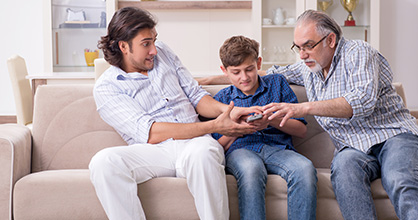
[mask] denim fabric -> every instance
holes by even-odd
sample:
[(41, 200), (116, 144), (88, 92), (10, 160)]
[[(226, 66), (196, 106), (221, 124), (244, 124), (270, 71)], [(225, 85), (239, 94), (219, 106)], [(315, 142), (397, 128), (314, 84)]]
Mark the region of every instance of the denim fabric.
[(268, 174), (274, 174), (279, 175), (286, 180), (288, 189), (287, 193), (288, 211), (288, 220), (307, 220), (316, 218), (316, 193), (317, 189), (316, 184), (317, 183), (316, 170), (310, 160), (295, 151), (289, 150), (285, 150), (267, 145), (264, 145), (262, 149), (259, 153), (243, 148), (234, 150), (226, 158), (226, 172), (234, 175), (237, 180), (240, 218), (242, 220), (259, 220), (266, 219), (265, 202), (265, 191)]
[(382, 184), (394, 206), (397, 216), (402, 220), (416, 220), (418, 216), (418, 136), (408, 133), (404, 133), (395, 136), (380, 144), (373, 146), (368, 154), (352, 148), (345, 148), (336, 155), (332, 163), (331, 170), (331, 181), (343, 216), (345, 220), (372, 219), (377, 219), (376, 211), (373, 200), (370, 185), (372, 181), (378, 178), (382, 178)]

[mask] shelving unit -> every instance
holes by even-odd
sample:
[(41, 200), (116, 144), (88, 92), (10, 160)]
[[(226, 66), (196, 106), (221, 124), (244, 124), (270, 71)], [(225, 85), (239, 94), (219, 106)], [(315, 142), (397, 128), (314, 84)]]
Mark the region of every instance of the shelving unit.
[[(120, 8), (129, 6), (143, 8), (149, 10), (160, 19), (158, 29), (162, 40), (172, 47), (181, 58), (185, 65), (195, 72), (205, 72), (217, 73), (219, 58), (217, 53), (218, 48), (226, 38), (233, 35), (242, 34), (250, 37), (260, 42), (260, 50), (263, 57), (263, 69), (269, 68), (272, 64), (284, 65), (293, 63), (300, 58), (290, 50), (293, 40), (294, 25), (262, 25), (263, 18), (269, 18), (273, 20), (273, 9), (280, 7), (285, 11), (285, 18), (295, 18), (307, 9), (318, 9), (317, 0), (261, 0), (221, 1), (217, 0), (195, 1), (184, 1), (158, 0), (154, 1), (112, 0), (106, 0), (105, 7), (107, 17), (106, 22), (110, 22), (114, 12)], [(379, 50), (380, 2), (373, 0), (362, 0), (353, 13), (357, 26), (353, 27), (342, 27), (345, 38), (366, 40), (375, 48)], [(56, 44), (55, 35), (57, 31), (62, 32), (74, 31), (93, 32), (98, 30), (81, 29), (77, 30), (67, 30), (45, 25), (46, 34), (45, 45), (51, 45), (51, 48), (47, 48), (45, 56), (48, 61), (46, 67), (56, 65), (56, 58), (52, 55), (57, 52), (52, 46)], [(327, 11), (341, 26), (348, 14), (343, 8), (338, 0), (334, 0), (333, 4)], [(79, 65), (73, 65), (62, 64), (62, 66), (72, 66), (77, 69), (68, 71), (92, 71), (92, 67), (84, 66), (84, 61), (78, 61)], [(42, 1), (46, 5), (45, 16), (46, 21), (52, 21), (51, 8), (51, 0)], [(197, 48), (191, 45), (199, 45), (199, 56), (191, 55)], [(180, 28), (184, 36), (174, 36), (170, 33), (175, 33)], [(59, 58), (72, 57), (72, 52), (66, 55), (59, 55)], [(103, 35), (106, 29), (101, 29), (102, 33), (97, 35)], [(80, 43), (86, 40), (78, 39)]]
[(51, 29), (49, 30), (51, 38), (50, 44), (52, 45), (52, 72), (91, 72), (95, 69), (92, 67), (87, 66), (84, 55), (84, 50), (87, 48), (93, 51), (97, 49), (97, 44), (101, 36), (105, 35), (106, 31), (106, 25), (104, 17), (106, 10), (106, 3), (100, 0), (92, 0), (88, 1), (78, 0), (69, 0), (65, 1), (57, 0), (49, 0), (50, 8), (50, 17)]
[(256, 39), (260, 42), (261, 51), (261, 55), (263, 58), (263, 62), (262, 69), (266, 69), (275, 64), (278, 65), (285, 65), (293, 63), (297, 60), (296, 54), (295, 54), (290, 50), (293, 40), (294, 23), (290, 24), (286, 24), (286, 21), (283, 25), (267, 24), (262, 24), (264, 18), (270, 18), (274, 22), (275, 11), (277, 8), (281, 8), (285, 18), (297, 18), (297, 16), (305, 10), (305, 0), (255, 0), (253, 3), (254, 29), (256, 35)]
[(119, 1), (118, 8), (129, 7), (138, 7), (146, 9), (155, 10), (182, 10), (205, 9), (252, 9), (252, 1)]
[[(282, 8), (285, 12), (285, 17), (297, 18), (304, 10), (310, 9), (319, 10), (317, 0), (253, 0), (253, 20), (256, 39), (261, 43), (261, 55), (263, 58), (263, 69), (268, 69), (272, 64), (283, 65), (292, 64), (300, 58), (290, 50), (293, 40), (294, 25), (268, 25), (262, 24), (263, 18), (267, 18), (274, 19), (273, 9)], [(379, 49), (379, 31), (380, 5), (379, 1), (369, 0), (362, 0), (353, 13), (357, 26), (344, 26), (344, 21), (348, 14), (341, 5), (339, 0), (334, 0), (333, 4), (326, 12), (337, 21), (341, 25), (343, 32), (343, 36), (348, 39), (360, 39), (368, 42), (377, 49)]]

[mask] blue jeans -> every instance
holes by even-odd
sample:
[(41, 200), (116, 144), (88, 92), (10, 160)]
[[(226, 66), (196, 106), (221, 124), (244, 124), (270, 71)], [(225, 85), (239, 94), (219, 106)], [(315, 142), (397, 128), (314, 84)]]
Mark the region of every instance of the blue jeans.
[(316, 171), (311, 161), (302, 155), (291, 150), (283, 150), (273, 146), (264, 145), (260, 153), (245, 149), (237, 149), (230, 153), (226, 158), (226, 172), (234, 175), (237, 181), (240, 218), (242, 220), (259, 220), (266, 219), (265, 202), (265, 190), (268, 174), (274, 174), (279, 175), (286, 180), (288, 189), (287, 193), (288, 215), (288, 220), (307, 220), (316, 218), (316, 193), (317, 189), (316, 184), (317, 180)]
[(383, 186), (394, 206), (397, 216), (402, 220), (416, 220), (418, 216), (418, 136), (407, 133), (403, 133), (390, 138), (384, 142), (372, 147), (369, 154), (350, 148), (342, 149), (334, 158), (331, 167), (331, 179), (335, 194), (343, 216), (345, 220), (372, 219), (377, 219), (376, 211), (373, 200), (371, 190), (370, 183), (377, 178), (381, 178)]

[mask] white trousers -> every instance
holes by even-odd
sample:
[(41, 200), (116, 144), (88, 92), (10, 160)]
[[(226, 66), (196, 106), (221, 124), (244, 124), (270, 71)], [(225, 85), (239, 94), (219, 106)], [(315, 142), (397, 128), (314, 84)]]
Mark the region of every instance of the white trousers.
[(186, 140), (168, 140), (159, 144), (139, 144), (126, 146), (106, 148), (98, 152), (92, 159), (89, 166), (91, 180), (95, 188), (98, 197), (107, 215), (110, 220), (139, 220), (146, 219), (141, 203), (137, 195), (137, 185), (153, 178), (162, 177), (175, 177), (186, 178), (189, 189), (193, 196), (200, 219), (209, 220), (227, 220), (229, 216), (228, 199), (224, 166), (224, 151), (220, 144), (209, 135)]

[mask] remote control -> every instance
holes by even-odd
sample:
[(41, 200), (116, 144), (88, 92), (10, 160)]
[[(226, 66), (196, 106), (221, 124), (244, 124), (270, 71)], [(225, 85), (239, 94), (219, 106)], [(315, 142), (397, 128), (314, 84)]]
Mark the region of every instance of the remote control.
[(263, 116), (262, 114), (257, 114), (259, 115), (254, 115), (247, 118), (246, 122), (249, 122), (261, 119)]

